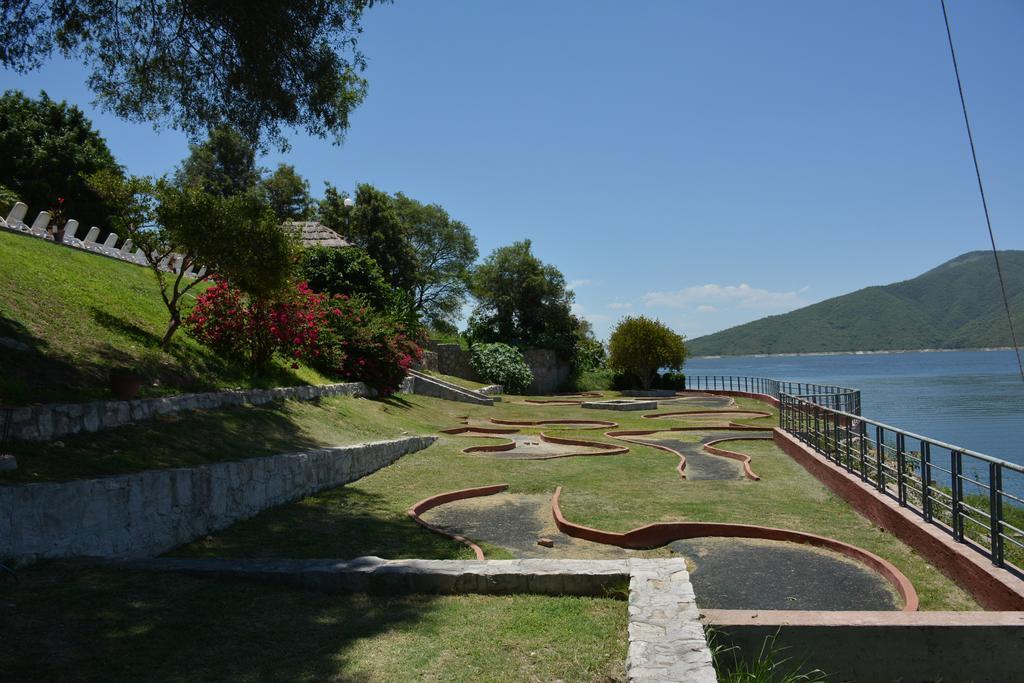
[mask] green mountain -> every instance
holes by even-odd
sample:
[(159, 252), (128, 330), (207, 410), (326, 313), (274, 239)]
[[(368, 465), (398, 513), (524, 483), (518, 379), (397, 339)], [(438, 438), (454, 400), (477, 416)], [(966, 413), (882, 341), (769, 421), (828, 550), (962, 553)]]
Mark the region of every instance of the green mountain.
[[(1010, 335), (991, 251), (976, 251), (961, 255), (913, 279), (882, 286), (873, 286), (780, 315), (772, 316), (687, 341), (688, 350), (694, 355), (733, 355), (922, 349), (953, 349), (1010, 346)], [(1000, 260), (1018, 336), (1024, 333), (1024, 250), (1000, 251)]]

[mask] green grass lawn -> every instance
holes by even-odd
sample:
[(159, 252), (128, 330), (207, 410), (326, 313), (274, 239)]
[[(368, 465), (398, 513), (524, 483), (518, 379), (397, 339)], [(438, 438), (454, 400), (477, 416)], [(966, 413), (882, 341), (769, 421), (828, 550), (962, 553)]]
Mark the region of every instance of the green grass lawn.
[(581, 681), (622, 680), (626, 649), (627, 603), (612, 599), (534, 596), (404, 596), (328, 595), (260, 584), (124, 571), (72, 563), (45, 563), (22, 571), (18, 582), (0, 577), (0, 678), (11, 681), (93, 680), (112, 681), (410, 681)]
[(263, 387), (327, 382), (326, 378), (307, 368), (293, 371), (280, 361), (259, 377), (222, 360), (179, 330), (169, 353), (158, 348), (169, 317), (150, 270), (34, 238), (0, 232), (0, 337), (12, 338), (31, 350), (19, 351), (0, 345), (0, 403), (74, 402), (109, 398), (108, 372), (112, 366), (132, 367), (147, 379), (140, 395), (149, 396), (235, 387)]
[[(421, 498), (453, 489), (500, 483), (511, 483), (510, 493), (549, 494), (562, 485), (562, 510), (571, 521), (620, 532), (652, 522), (679, 520), (755, 523), (825, 535), (863, 547), (890, 560), (915, 583), (924, 609), (972, 609), (977, 606), (966, 594), (903, 543), (869, 523), (770, 442), (734, 442), (733, 449), (749, 453), (761, 481), (682, 481), (676, 473), (676, 456), (633, 443), (629, 453), (621, 456), (579, 457), (544, 461), (500, 460), (461, 453), (465, 447), (490, 442), (486, 439), (442, 435), (437, 443), (351, 485), (324, 491), (290, 505), (277, 507), (176, 551), (181, 555), (216, 557), (353, 557), (371, 554), (387, 558), (470, 558), (467, 547), (418, 528), (404, 512)], [(0, 477), (0, 481), (42, 481), (243, 458), (411, 434), (433, 434), (467, 416), (477, 419), (604, 419), (619, 422), (621, 428), (666, 428), (682, 421), (644, 419), (642, 413), (587, 410), (575, 406), (529, 405), (516, 398), (490, 406), (479, 406), (419, 396), (399, 395), (383, 401), (338, 397), (311, 403), (287, 401), (268, 406), (181, 414), (110, 431), (65, 438), (62, 445), (18, 443), (19, 471)], [(600, 430), (564, 430), (557, 434), (609, 442)], [(740, 398), (738, 408), (767, 409), (763, 403)], [(770, 428), (776, 417), (742, 420)], [(509, 557), (502, 549), (484, 547), (492, 558)], [(666, 406), (658, 412), (678, 411), (680, 406)]]
[(425, 374), (457, 385), (468, 389), (477, 390), (484, 387), (491, 386), (489, 383), (478, 382), (451, 375), (447, 375), (442, 373), (430, 371), (426, 371)]

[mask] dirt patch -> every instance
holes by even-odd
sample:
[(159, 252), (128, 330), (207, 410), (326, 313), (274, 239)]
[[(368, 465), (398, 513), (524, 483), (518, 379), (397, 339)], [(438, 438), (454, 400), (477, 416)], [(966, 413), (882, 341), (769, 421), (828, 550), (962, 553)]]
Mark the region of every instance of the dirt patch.
[(732, 538), (699, 538), (672, 542), (669, 547), (686, 558), (699, 607), (710, 609), (820, 610), (840, 611), (861, 610), (900, 610), (902, 602), (883, 577), (861, 564), (831, 551), (794, 543)]

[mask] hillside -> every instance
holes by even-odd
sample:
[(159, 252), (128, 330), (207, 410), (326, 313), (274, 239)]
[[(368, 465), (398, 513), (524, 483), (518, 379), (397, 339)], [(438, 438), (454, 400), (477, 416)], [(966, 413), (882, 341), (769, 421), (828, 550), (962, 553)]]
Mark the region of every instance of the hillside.
[[(780, 315), (772, 316), (687, 341), (688, 350), (694, 355), (733, 355), (922, 349), (938, 348), (951, 349), (1009, 346), (1010, 337), (991, 252), (977, 251), (961, 255), (913, 279), (882, 286), (873, 286)], [(1024, 330), (1024, 251), (1001, 251), (1000, 258), (1018, 334)]]
[(149, 396), (223, 388), (290, 385), (328, 381), (306, 367), (294, 372), (279, 362), (263, 375), (254, 377), (246, 370), (226, 362), (179, 330), (169, 353), (158, 348), (168, 317), (151, 271), (141, 267), (21, 235), (0, 231), (0, 404), (109, 399), (108, 375), (111, 367), (127, 367), (147, 378), (140, 395)]

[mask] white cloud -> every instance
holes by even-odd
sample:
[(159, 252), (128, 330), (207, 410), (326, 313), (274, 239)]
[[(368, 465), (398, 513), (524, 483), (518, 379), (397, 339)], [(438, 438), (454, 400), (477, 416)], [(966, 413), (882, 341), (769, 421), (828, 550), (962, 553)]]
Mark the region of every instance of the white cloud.
[(629, 302), (614, 302), (607, 304), (607, 307), (614, 310), (627, 310), (632, 308), (633, 304)]
[(700, 305), (695, 309), (699, 313), (712, 313), (718, 310), (716, 307), (709, 305)]
[(594, 284), (593, 280), (589, 279), (577, 279), (571, 281), (567, 284), (567, 288), (571, 290), (576, 290), (576, 289)]
[(648, 306), (660, 306), (674, 308), (680, 308), (696, 304), (701, 305), (710, 305), (714, 303), (733, 303), (736, 307), (754, 309), (779, 309), (796, 307), (804, 303), (799, 296), (806, 288), (797, 291), (781, 292), (755, 288), (745, 283), (739, 285), (723, 285), (711, 284), (690, 287), (674, 291), (663, 292), (655, 291), (644, 294), (641, 299)]

